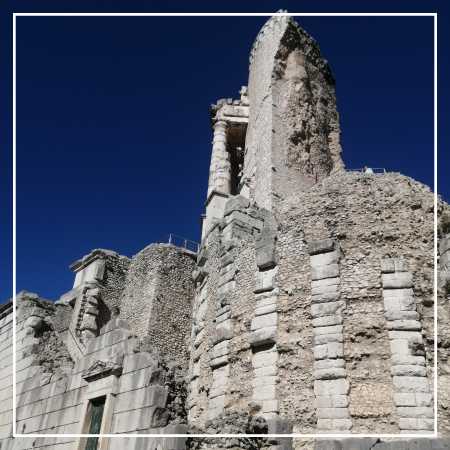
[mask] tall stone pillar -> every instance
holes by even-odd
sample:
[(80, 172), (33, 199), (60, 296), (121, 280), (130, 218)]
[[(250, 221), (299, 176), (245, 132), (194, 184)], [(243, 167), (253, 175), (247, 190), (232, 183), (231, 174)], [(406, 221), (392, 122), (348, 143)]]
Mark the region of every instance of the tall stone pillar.
[(230, 155), (227, 150), (227, 139), (226, 134), (228, 123), (219, 119), (214, 125), (214, 135), (208, 189), (207, 199), (205, 204), (206, 208), (206, 218), (204, 222), (204, 228), (202, 228), (202, 235), (206, 235), (214, 224), (223, 217), (223, 211), (227, 200), (231, 193), (231, 170)]
[(231, 170), (230, 155), (227, 150), (227, 143), (226, 132), (228, 125), (226, 121), (219, 121), (214, 124), (214, 135), (209, 178), (207, 198), (209, 197), (212, 191), (215, 190), (229, 195), (231, 191)]

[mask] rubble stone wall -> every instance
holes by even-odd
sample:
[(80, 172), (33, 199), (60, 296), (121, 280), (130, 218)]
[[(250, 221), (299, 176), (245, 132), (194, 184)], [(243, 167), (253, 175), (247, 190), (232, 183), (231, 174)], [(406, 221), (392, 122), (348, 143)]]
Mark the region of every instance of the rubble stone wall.
[(187, 346), (191, 327), (191, 318), (194, 295), (194, 288), (192, 273), (195, 267), (195, 254), (186, 250), (167, 244), (151, 244), (132, 258), (128, 271), (120, 304), (120, 318), (124, 320), (130, 325), (133, 332), (140, 338), (153, 345), (157, 345), (161, 350), (178, 357), (187, 366), (189, 358)]

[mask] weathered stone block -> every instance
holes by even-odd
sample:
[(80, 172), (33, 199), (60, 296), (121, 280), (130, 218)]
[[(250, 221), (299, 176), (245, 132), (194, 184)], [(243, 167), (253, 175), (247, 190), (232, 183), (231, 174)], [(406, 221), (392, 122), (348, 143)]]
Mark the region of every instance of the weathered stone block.
[(439, 239), (439, 251), (440, 255), (442, 255), (448, 250), (450, 250), (450, 235), (447, 235), (446, 237)]
[(328, 316), (317, 318), (312, 320), (312, 323), (313, 327), (324, 327), (336, 325), (339, 325), (343, 323), (343, 317), (340, 315), (331, 315), (333, 316)]
[(270, 244), (260, 248), (256, 250), (256, 262), (257, 266), (261, 269), (270, 267), (274, 266), (278, 264), (278, 257), (276, 249), (274, 244)]
[(419, 430), (434, 431), (434, 420), (432, 419), (418, 419), (418, 426)]
[(95, 297), (97, 300), (100, 296), (100, 290), (99, 288), (95, 288), (93, 289), (89, 289), (87, 290), (85, 295), (89, 297), (90, 296)]
[(198, 267), (193, 273), (193, 280), (196, 282), (202, 282), (207, 275), (209, 274), (209, 270), (205, 267), (204, 266), (202, 267)]
[(270, 343), (275, 343), (277, 338), (277, 328), (275, 325), (270, 327), (262, 328), (250, 334), (248, 338), (248, 342), (253, 346), (258, 346)]
[(381, 259), (380, 262), (381, 269), (381, 273), (393, 273), (395, 272), (395, 268), (393, 259), (391, 258), (387, 259)]
[(339, 265), (337, 264), (332, 264), (330, 265), (318, 267), (311, 267), (311, 276), (312, 280), (320, 280), (322, 279), (338, 277), (339, 275)]
[(415, 394), (413, 393), (397, 393), (395, 394), (394, 395), (394, 402), (397, 407), (402, 406), (416, 406), (416, 401)]
[(350, 430), (353, 426), (353, 425), (350, 419), (332, 419), (332, 429), (337, 431), (341, 430), (342, 431)]
[(262, 411), (265, 412), (278, 412), (279, 410), (279, 405), (277, 400), (267, 400), (262, 402)]
[(227, 253), (219, 259), (219, 269), (220, 269), (234, 262), (234, 253), (230, 251), (230, 252)]
[(85, 310), (85, 314), (98, 315), (98, 310), (97, 308), (92, 306), (88, 306)]
[(237, 211), (243, 211), (247, 208), (249, 207), (250, 203), (248, 199), (240, 195), (236, 195), (238, 196), (231, 196), (228, 200), (225, 205), (224, 213), (224, 217), (225, 217), (231, 214), (232, 212)]
[(313, 376), (315, 380), (329, 380), (333, 379), (346, 378), (347, 374), (347, 373), (346, 369), (342, 368), (330, 368), (326, 369), (319, 369), (314, 371)]
[(394, 262), (395, 272), (407, 272), (408, 270), (407, 264), (407, 260), (400, 258), (394, 258)]
[(271, 307), (275, 306), (276, 308), (277, 301), (277, 297), (278, 296), (274, 295), (273, 296), (265, 297), (266, 298), (257, 299), (255, 303), (255, 310), (271, 306)]
[(418, 376), (425, 377), (426, 375), (426, 368), (422, 366), (414, 365), (397, 365), (399, 366), (395, 366), (391, 367), (391, 375), (396, 376)]
[(327, 344), (328, 350), (328, 358), (330, 359), (343, 358), (344, 354), (343, 349), (343, 344), (338, 342), (331, 342)]
[(398, 427), (402, 430), (418, 430), (419, 428), (418, 424), (417, 419), (409, 418), (402, 418), (398, 420)]
[(400, 302), (400, 309), (403, 311), (415, 311), (416, 309), (416, 301), (414, 297), (401, 297), (399, 298)]
[(313, 304), (318, 303), (322, 303), (339, 301), (340, 297), (340, 292), (338, 291), (336, 292), (332, 292), (315, 295), (311, 295), (311, 303)]
[(332, 334), (343, 333), (343, 325), (335, 325), (331, 326), (327, 326), (319, 327), (314, 328), (314, 335), (317, 336), (321, 335)]
[(395, 320), (393, 321), (389, 321), (387, 322), (387, 326), (388, 330), (395, 330), (416, 331), (420, 331), (422, 328), (421, 322), (414, 320)]
[(270, 385), (266, 385), (253, 388), (253, 400), (256, 401), (274, 400), (277, 396), (277, 386), (274, 384)]
[(408, 342), (406, 339), (396, 339), (390, 341), (390, 347), (392, 355), (396, 355), (409, 356), (410, 354)]
[(346, 367), (346, 363), (344, 359), (334, 359), (330, 360), (326, 359), (328, 360), (323, 360), (315, 361), (314, 364), (314, 369), (317, 370), (323, 369), (338, 368), (344, 368)]
[(251, 324), (251, 331), (259, 330), (260, 329), (275, 326), (277, 325), (278, 316), (276, 312), (268, 314), (267, 314), (253, 318)]
[(84, 330), (89, 330), (93, 332), (97, 332), (96, 316), (95, 316), (88, 314), (84, 314), (83, 317), (81, 325), (81, 329)]
[(267, 366), (261, 367), (257, 369), (254, 369), (254, 377), (259, 377), (266, 376), (277, 375), (278, 371), (277, 366), (275, 365), (271, 365)]
[(445, 266), (449, 263), (450, 259), (450, 251), (447, 251), (441, 255), (440, 258), (440, 266), (441, 268)]
[(252, 365), (254, 369), (257, 369), (269, 366), (277, 365), (276, 364), (278, 360), (278, 353), (276, 352), (261, 352), (256, 354), (255, 354), (252, 359)]
[(429, 393), (429, 388), (428, 379), (424, 377), (414, 377), (398, 376), (393, 377), (394, 392), (407, 393), (413, 392), (424, 393)]
[(333, 277), (335, 278), (330, 278), (318, 280), (315, 280), (311, 281), (311, 289), (315, 289), (327, 286), (339, 285), (340, 283), (340, 277)]
[(432, 419), (434, 418), (434, 413), (433, 408), (427, 407), (398, 407), (397, 410), (399, 415), (403, 417), (411, 418)]
[(118, 394), (115, 401), (114, 410), (117, 413), (134, 410), (136, 409), (150, 407), (154, 406), (165, 407), (168, 393), (168, 388), (161, 386), (154, 385), (139, 389)]
[(420, 318), (419, 314), (415, 311), (389, 310), (391, 311), (386, 311), (385, 316), (388, 321), (401, 320), (416, 320), (416, 321), (420, 320)]
[(423, 344), (423, 340), (422, 336), (420, 332), (412, 331), (397, 331), (393, 330), (395, 331), (389, 331), (388, 334), (390, 339), (406, 339), (411, 343)]
[(223, 355), (223, 356), (215, 358), (210, 360), (210, 366), (213, 368), (227, 364), (228, 364), (228, 355)]
[(201, 250), (197, 257), (197, 264), (199, 267), (203, 267), (206, 263), (210, 256), (210, 254), (209, 249), (205, 249), (205, 248)]
[(253, 280), (252, 284), (253, 292), (256, 293), (273, 290), (276, 286), (276, 282), (275, 275), (271, 274), (267, 274), (263, 272), (264, 273), (258, 273)]
[(334, 333), (336, 334), (331, 334), (315, 336), (314, 341), (315, 345), (320, 345), (337, 342), (338, 343), (342, 343), (343, 341), (343, 334), (341, 333)]
[(344, 395), (333, 395), (332, 398), (332, 406), (335, 408), (347, 408), (349, 403), (348, 396)]
[[(340, 450), (342, 448), (339, 441), (333, 441), (325, 440), (321, 441), (317, 440), (315, 443), (315, 450), (319, 449)], [(332, 429), (332, 420), (330, 419), (318, 419), (317, 422), (317, 429), (321, 431), (328, 431)], [(334, 446), (329, 444), (329, 442), (333, 442), (339, 443), (339, 446)], [(327, 445), (322, 445), (320, 446), (317, 444), (325, 444)]]
[(425, 366), (425, 358), (421, 356), (413, 356), (393, 355), (392, 358), (392, 364), (395, 365), (416, 365)]
[(318, 267), (333, 264), (339, 264), (340, 260), (343, 258), (343, 254), (340, 249), (334, 251), (326, 253), (314, 255), (310, 256), (310, 263), (312, 267)]
[(389, 297), (410, 297), (414, 296), (414, 292), (413, 289), (383, 289), (382, 293), (384, 298)]
[(275, 376), (262, 376), (264, 377), (259, 377), (253, 378), (252, 383), (252, 387), (254, 388), (271, 385), (276, 385), (279, 380), (279, 377)]
[(324, 419), (347, 419), (348, 417), (348, 409), (346, 408), (317, 408), (316, 410), (316, 414), (317, 418)]
[(311, 305), (311, 314), (313, 318), (317, 318), (322, 317), (334, 315), (341, 315), (342, 311), (346, 308), (346, 301), (338, 301), (334, 302), (319, 304), (315, 304)]
[(327, 285), (319, 287), (313, 288), (311, 289), (311, 293), (312, 295), (316, 295), (328, 293), (337, 292), (339, 291), (339, 285), (333, 284), (335, 285)]
[(337, 244), (331, 239), (328, 239), (330, 238), (318, 241), (313, 241), (309, 243), (308, 244), (308, 250), (310, 255), (314, 255), (322, 253), (332, 252), (333, 251), (337, 248)]
[(350, 390), (350, 386), (349, 382), (345, 379), (339, 379), (337, 380), (318, 380), (314, 381), (314, 392), (316, 396), (325, 395), (325, 396), (340, 395), (348, 395)]
[(317, 408), (331, 408), (332, 406), (332, 396), (316, 396), (314, 402), (314, 407)]
[(314, 348), (314, 357), (316, 360), (327, 359), (328, 357), (328, 349), (327, 344), (323, 344), (325, 345), (316, 345)]
[(416, 401), (417, 406), (425, 406), (427, 407), (432, 406), (433, 400), (432, 395), (427, 393), (417, 393), (417, 392), (413, 395), (415, 395)]
[(256, 308), (254, 312), (255, 316), (258, 316), (268, 314), (274, 312), (276, 312), (276, 307), (277, 309), (276, 303), (274, 304), (268, 305), (260, 308)]
[(213, 344), (217, 344), (225, 340), (228, 340), (232, 338), (234, 334), (233, 329), (230, 327), (220, 327), (215, 330), (214, 330), (212, 338)]
[(408, 272), (398, 272), (391, 274), (382, 274), (382, 283), (384, 289), (398, 289), (413, 288), (413, 275)]

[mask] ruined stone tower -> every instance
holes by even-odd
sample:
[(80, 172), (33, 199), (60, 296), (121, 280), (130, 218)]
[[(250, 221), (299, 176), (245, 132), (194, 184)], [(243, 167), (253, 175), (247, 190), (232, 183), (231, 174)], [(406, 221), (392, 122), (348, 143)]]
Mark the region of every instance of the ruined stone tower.
[[(434, 287), (434, 197), (429, 188), (399, 173), (347, 173), (341, 158), (339, 119), (331, 70), (315, 42), (290, 16), (274, 16), (263, 26), (251, 50), (248, 86), (241, 87), (239, 100), (224, 99), (211, 106), (212, 151), (201, 243), (196, 253), (170, 244), (152, 244), (131, 258), (98, 248), (69, 266), (76, 273), (73, 287), (54, 303), (24, 291), (0, 307), (0, 450), (141, 450), (201, 450), (232, 448), (275, 450), (312, 449), (315, 440), (286, 437), (192, 438), (166, 436), (173, 434), (371, 434), (433, 434), (436, 414), (440, 436), (450, 435), (450, 331), (449, 327), (450, 265), (450, 207), (439, 198), (436, 213), (443, 224), (439, 241), (439, 285)], [(381, 442), (376, 438), (360, 441), (350, 439), (316, 442), (317, 450), (388, 450), (449, 449), (448, 439)], [(16, 432), (26, 436), (12, 438), (12, 341), (16, 340)], [(438, 353), (434, 353), (434, 288), (438, 303)], [(438, 363), (438, 399), (433, 398), (435, 357)], [(12, 335), (13, 307), (16, 312), (17, 335)], [(160, 435), (152, 438), (122, 436), (141, 433)], [(88, 437), (96, 431), (118, 437)]]

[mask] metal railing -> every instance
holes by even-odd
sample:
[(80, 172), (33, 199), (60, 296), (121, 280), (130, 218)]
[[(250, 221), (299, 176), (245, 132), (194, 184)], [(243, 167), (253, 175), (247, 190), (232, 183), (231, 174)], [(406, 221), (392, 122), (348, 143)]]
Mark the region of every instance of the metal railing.
[[(387, 173), (386, 169), (384, 168), (370, 168), (373, 172), (374, 173)], [(346, 169), (347, 172), (360, 172), (365, 173), (365, 172), (364, 168), (358, 168), (356, 169)]]
[(173, 234), (169, 234), (156, 242), (157, 243), (166, 243), (182, 248), (184, 248), (195, 253), (198, 253), (200, 246), (200, 244), (182, 237)]

